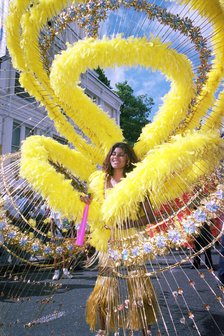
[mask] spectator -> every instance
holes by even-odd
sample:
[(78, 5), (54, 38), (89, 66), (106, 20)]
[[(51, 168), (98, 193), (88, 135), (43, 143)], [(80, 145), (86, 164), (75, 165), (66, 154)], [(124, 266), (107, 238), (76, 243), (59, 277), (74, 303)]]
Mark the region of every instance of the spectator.
[[(206, 247), (213, 239), (208, 223), (204, 223), (203, 227), (202, 227), (199, 235), (195, 238), (194, 245), (194, 251), (195, 253), (199, 252), (202, 248)], [(213, 263), (211, 253), (211, 247), (210, 247), (205, 250), (204, 249), (205, 260), (205, 264), (209, 269), (213, 269)], [(196, 255), (193, 260), (193, 264), (192, 268), (200, 269), (201, 257), (201, 255)]]
[(224, 286), (224, 233), (221, 238), (221, 242), (220, 247), (221, 245), (220, 253), (221, 253), (218, 266), (218, 277), (219, 279), (222, 283)]
[[(63, 221), (59, 213), (52, 210), (51, 209), (50, 214), (51, 227), (52, 239), (56, 245), (60, 244), (61, 241), (62, 243), (63, 237)], [(61, 258), (55, 255), (54, 258), (54, 274), (52, 280), (58, 280), (60, 277), (60, 268), (59, 270), (60, 260)], [(63, 273), (61, 277), (69, 279), (73, 277), (72, 276), (69, 271), (68, 268), (64, 255), (62, 255), (62, 268), (63, 266), (62, 273)]]

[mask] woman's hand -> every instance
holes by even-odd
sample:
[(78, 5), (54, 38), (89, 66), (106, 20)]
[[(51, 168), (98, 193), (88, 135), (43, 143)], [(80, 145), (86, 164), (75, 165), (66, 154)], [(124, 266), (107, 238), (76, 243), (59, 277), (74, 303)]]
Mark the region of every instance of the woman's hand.
[(89, 195), (80, 195), (80, 200), (86, 204), (90, 205), (90, 204), (92, 200), (91, 198), (91, 194), (87, 194)]

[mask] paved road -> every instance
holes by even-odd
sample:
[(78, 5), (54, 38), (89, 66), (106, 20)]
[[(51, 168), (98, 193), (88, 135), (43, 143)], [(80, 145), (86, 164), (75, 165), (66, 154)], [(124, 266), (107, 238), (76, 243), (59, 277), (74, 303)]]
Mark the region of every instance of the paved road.
[[(63, 279), (52, 285), (51, 279), (53, 271), (39, 271), (31, 270), (25, 280), (20, 279), (20, 275), (14, 276), (10, 279), (3, 278), (0, 282), (1, 289), (0, 306), (0, 336), (91, 336), (95, 334), (90, 332), (85, 320), (85, 302), (93, 288), (97, 275), (97, 270), (75, 270), (73, 279)], [(206, 336), (219, 336), (224, 335), (224, 310), (217, 298), (223, 295), (211, 273), (203, 268), (198, 272), (190, 268), (190, 263), (186, 263), (181, 267), (174, 268), (170, 271), (160, 274), (152, 279), (159, 301), (162, 312), (159, 322), (159, 327), (162, 335), (179, 336), (199, 335)], [(160, 265), (168, 263), (172, 264), (178, 253), (174, 256), (170, 256), (166, 259), (160, 258)], [(194, 319), (188, 318), (189, 310), (194, 314)], [(153, 326), (153, 335), (157, 335), (157, 327)], [(217, 254), (212, 254), (216, 264), (218, 259)], [(204, 304), (210, 305), (210, 310), (206, 311)], [(179, 293), (183, 288), (183, 295), (177, 293), (179, 287)], [(31, 323), (30, 328), (24, 326)], [(205, 280), (201, 277), (205, 274)], [(141, 334), (136, 332), (136, 336)]]

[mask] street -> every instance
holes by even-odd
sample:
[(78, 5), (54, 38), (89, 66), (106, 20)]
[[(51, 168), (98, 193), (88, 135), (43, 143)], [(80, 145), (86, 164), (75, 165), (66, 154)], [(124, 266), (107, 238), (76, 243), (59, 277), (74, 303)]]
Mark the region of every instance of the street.
[[(89, 336), (97, 334), (90, 331), (85, 321), (85, 307), (86, 301), (94, 286), (97, 275), (97, 270), (90, 270), (76, 269), (73, 273), (73, 279), (62, 279), (53, 283), (51, 281), (53, 270), (31, 270), (24, 281), (20, 279), (20, 273), (10, 279), (2, 279), (0, 283), (1, 287), (0, 309), (1, 315), (0, 336)], [(162, 335), (178, 335), (185, 336), (189, 335), (216, 336), (224, 335), (224, 313), (223, 304), (220, 300), (223, 295), (212, 273), (210, 273), (203, 267), (198, 271), (191, 269), (191, 265), (188, 261), (180, 267), (176, 267), (152, 277), (152, 281), (156, 291), (161, 310), (158, 325), (154, 325), (152, 329), (152, 335), (158, 335), (157, 330), (160, 329)], [(160, 264), (173, 263), (176, 257), (182, 257), (176, 250), (174, 256), (160, 257)], [(218, 253), (213, 250), (213, 259), (216, 265), (218, 261)], [(121, 330), (120, 335), (129, 335), (122, 332)], [(142, 333), (135, 332), (136, 336)]]

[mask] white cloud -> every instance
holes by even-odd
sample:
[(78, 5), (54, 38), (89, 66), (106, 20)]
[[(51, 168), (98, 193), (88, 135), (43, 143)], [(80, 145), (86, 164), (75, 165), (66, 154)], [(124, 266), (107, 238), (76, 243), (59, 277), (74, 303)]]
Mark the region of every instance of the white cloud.
[(124, 82), (126, 80), (125, 67), (117, 67), (113, 68), (109, 68), (105, 69), (105, 73), (109, 80), (110, 80), (111, 84), (112, 87), (115, 88), (115, 84), (119, 82)]
[(162, 85), (165, 81), (165, 78), (161, 73), (157, 72), (152, 72), (154, 73), (149, 73), (149, 78), (143, 81), (142, 86), (136, 92), (137, 96), (138, 95), (146, 93), (150, 95), (151, 93), (155, 93), (158, 91), (158, 87)]
[(152, 109), (151, 118), (157, 112), (159, 108), (163, 103), (163, 99), (164, 95), (168, 92), (170, 88), (170, 84), (169, 83), (166, 79), (164, 75), (157, 71), (155, 72), (148, 71), (148, 76), (145, 76), (141, 78), (142, 83), (139, 83), (138, 89), (135, 89), (135, 94), (137, 95), (146, 94), (153, 98), (154, 102)]
[[(149, 37), (151, 33), (155, 36), (159, 35), (164, 42), (171, 42), (171, 48), (175, 48), (178, 52), (183, 53), (193, 62), (194, 68), (198, 63), (198, 53), (195, 52), (194, 47), (189, 38), (181, 34), (179, 31), (175, 32), (172, 29), (165, 25), (160, 24), (157, 20), (152, 21), (144, 17), (144, 15), (136, 15), (132, 11), (122, 8), (121, 9), (110, 14), (107, 20), (102, 25), (101, 33), (105, 34), (106, 33), (110, 36), (117, 33), (122, 32), (126, 35), (136, 34), (140, 36), (144, 35)], [(153, 108), (153, 113), (157, 111), (159, 107), (163, 102), (162, 99), (169, 90), (170, 86), (165, 77), (158, 71), (154, 72), (139, 67), (135, 68), (117, 67), (113, 69), (105, 69), (106, 75), (111, 82), (111, 86), (115, 88), (115, 83), (122, 82), (127, 80), (129, 85), (134, 89), (135, 95), (146, 94), (153, 97), (155, 104)], [(205, 21), (203, 26), (203, 18), (195, 11), (190, 9), (189, 6), (176, 4), (172, 1), (167, 1), (165, 6), (169, 12), (176, 14), (180, 14), (180, 17), (190, 17), (193, 21), (194, 25), (203, 27), (202, 31), (206, 37), (211, 33), (211, 27)], [(132, 21), (132, 27), (128, 25)], [(159, 4), (157, 0), (154, 3)]]
[(116, 83), (123, 82), (127, 80), (128, 84), (132, 87), (136, 96), (146, 94), (153, 98), (155, 104), (153, 106), (152, 110), (151, 117), (158, 111), (159, 107), (163, 102), (162, 98), (163, 98), (165, 94), (169, 91), (170, 86), (168, 81), (166, 80), (165, 76), (158, 71), (153, 72), (151, 69), (147, 69), (140, 67), (126, 68), (128, 67), (117, 67), (115, 68), (105, 69), (105, 73), (108, 78), (111, 82), (111, 86), (114, 88)]

